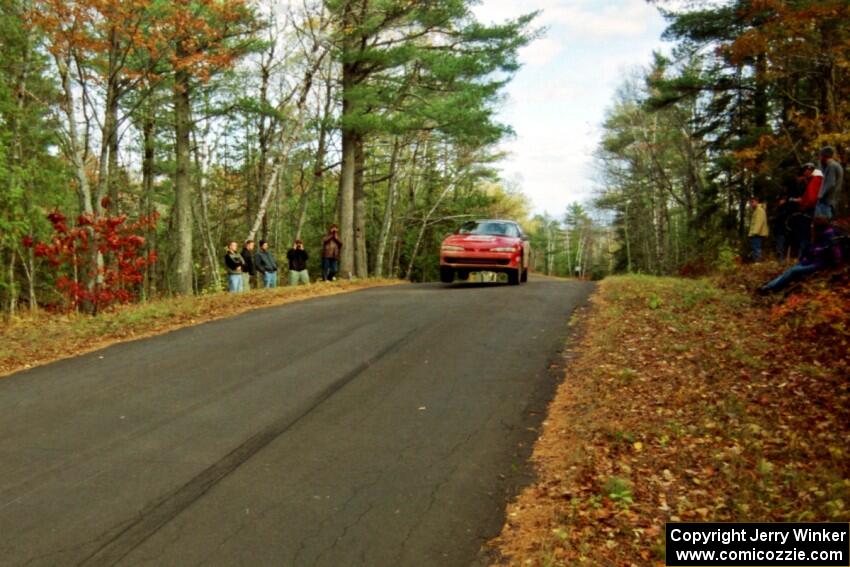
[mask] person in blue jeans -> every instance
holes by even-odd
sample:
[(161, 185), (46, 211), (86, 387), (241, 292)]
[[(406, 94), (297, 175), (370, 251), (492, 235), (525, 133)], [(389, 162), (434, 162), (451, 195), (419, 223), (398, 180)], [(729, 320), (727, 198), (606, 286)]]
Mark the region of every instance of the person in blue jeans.
[(259, 250), (255, 255), (255, 265), (257, 270), (262, 276), (263, 284), (265, 288), (273, 288), (277, 286), (278, 266), (273, 254), (269, 249), (269, 243), (265, 240), (260, 240), (259, 245)]
[(816, 235), (814, 245), (806, 255), (796, 264), (758, 289), (758, 293), (764, 295), (780, 291), (794, 281), (802, 279), (814, 273), (830, 267), (839, 265), (842, 261), (841, 247), (838, 242), (838, 235), (835, 229), (823, 219), (816, 219), (815, 228)]
[(332, 224), (327, 235), (322, 239), (322, 279), (325, 281), (333, 281), (338, 273), (341, 251), (343, 244), (339, 237), (337, 224)]
[(244, 259), (238, 249), (238, 243), (234, 241), (229, 244), (227, 251), (224, 257), (224, 261), (228, 272), (228, 290), (232, 293), (236, 293), (244, 291), (243, 280)]

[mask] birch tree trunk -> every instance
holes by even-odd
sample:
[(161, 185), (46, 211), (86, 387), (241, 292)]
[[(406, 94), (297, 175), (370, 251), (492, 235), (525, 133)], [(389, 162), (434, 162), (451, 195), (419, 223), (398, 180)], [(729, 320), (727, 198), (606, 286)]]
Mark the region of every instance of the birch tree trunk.
[[(306, 214), (308, 202), (308, 197), (314, 193), (321, 183), (325, 166), (325, 158), (327, 151), (327, 141), (329, 125), (331, 116), (332, 90), (332, 85), (331, 81), (327, 81), (326, 88), (326, 95), (321, 123), (317, 145), (317, 150), (313, 166), (313, 173), (308, 191), (302, 197), (302, 202), (300, 207), (298, 221), (295, 234), (295, 239), (300, 239), (301, 235), (306, 219)], [(322, 210), (322, 223), (324, 226), (324, 214)], [(324, 193), (322, 192), (322, 201), (324, 197)], [(322, 209), (324, 208), (324, 203), (322, 203)]]
[[(406, 193), (407, 197), (407, 202), (401, 217), (406, 219), (410, 217), (415, 207), (420, 184), (417, 169), (421, 161), (427, 162), (430, 150), (430, 139), (427, 134), (421, 139), (417, 139), (408, 169)], [(402, 251), (404, 247), (404, 223), (397, 223), (393, 230), (392, 251), (393, 260), (390, 264), (389, 273), (398, 278), (402, 273)], [(425, 158), (420, 157), (424, 154)]]
[[(65, 137), (66, 151), (73, 166), (80, 211), (83, 215), (94, 217), (95, 212), (90, 185), (85, 165), (86, 146), (80, 141), (76, 117), (76, 98), (71, 80), (70, 61), (71, 55), (67, 54), (64, 59), (58, 55), (54, 56), (59, 74), (63, 92), (60, 105), (67, 121)], [(89, 291), (93, 290), (98, 282), (100, 268), (103, 262), (102, 255), (99, 251), (92, 227), (87, 225), (86, 229), (89, 235), (89, 248), (85, 264), (87, 268), (84, 272), (83, 281)], [(94, 306), (84, 305), (85, 311), (91, 311)], [(101, 205), (96, 204), (98, 212)]]
[(264, 220), (270, 200), (278, 185), (282, 170), (288, 163), (291, 148), (301, 131), (304, 122), (305, 114), (304, 110), (309, 93), (312, 87), (314, 74), (318, 71), (326, 52), (322, 52), (305, 72), (301, 85), (300, 94), (295, 108), (296, 118), (295, 123), (286, 135), (284, 128), (280, 128), (279, 143), (280, 147), (273, 160), (271, 170), (264, 182), (265, 186), (262, 193), (262, 197), (253, 223), (245, 240), (254, 240)]
[(35, 291), (35, 284), (36, 278), (34, 250), (30, 247), (27, 251), (27, 255), (26, 258), (22, 257), (22, 264), (24, 268), (28, 286), (28, 299), (30, 311), (37, 311), (38, 307), (36, 294)]
[(399, 239), (398, 235), (394, 235), (390, 245), (388, 263), (388, 277), (397, 277), (399, 270), (399, 263), (398, 259), (399, 255)]
[(219, 291), (223, 288), (218, 268), (218, 264), (215, 252), (215, 247), (211, 231), (207, 206), (208, 196), (206, 189), (206, 168), (204, 164), (205, 160), (200, 156), (200, 144), (196, 141), (194, 145), (194, 149), (198, 195), (197, 196), (198, 205), (194, 208), (199, 210), (195, 217), (198, 218), (202, 236), (202, 242), (204, 246), (210, 268), (210, 272), (215, 290)]
[(365, 156), (364, 149), (364, 139), (359, 135), (355, 138), (354, 159), (354, 239), (355, 275), (359, 278), (368, 278), (368, 263), (366, 243), (366, 225), (367, 207), (364, 183)]
[(577, 252), (576, 265), (575, 270), (579, 277), (583, 277), (583, 255), (584, 251), (585, 237), (582, 229), (579, 229), (579, 239)]
[[(255, 187), (252, 183), (247, 183), (247, 204), (246, 209), (247, 223), (252, 223), (256, 216), (258, 208), (258, 193), (264, 191), (270, 138), (275, 123), (269, 124), (265, 113), (261, 113), (259, 118), (258, 131), (259, 156), (257, 166), (257, 183)], [(264, 110), (268, 104), (268, 89), (270, 77), (270, 68), (274, 58), (275, 44), (272, 42), (269, 52), (268, 61), (263, 60), (260, 67), (261, 84), (260, 89), (260, 105)]]
[(199, 225), (203, 234), (202, 242), (210, 270), (210, 274), (213, 284), (213, 288), (219, 292), (222, 288), (221, 280), (214, 250), (214, 246), (211, 239), (208, 222), (204, 213), (205, 205), (203, 205), (204, 197), (200, 193), (193, 204), (193, 214), (200, 220)]
[(91, 189), (85, 169), (84, 157), (85, 151), (80, 141), (76, 119), (76, 100), (70, 76), (70, 61), (57, 55), (55, 59), (59, 73), (63, 91), (63, 96), (61, 100), (61, 106), (67, 121), (66, 143), (68, 156), (72, 163), (76, 182), (76, 189), (81, 213), (87, 215), (93, 215)]
[(415, 261), (423, 238), (427, 227), (428, 222), (444, 198), (452, 189), (454, 184), (450, 182), (440, 194), (431, 208), (423, 218), (418, 234), (405, 275), (405, 279), (410, 279)]
[(7, 312), (8, 312), (10, 317), (14, 317), (16, 310), (18, 293), (17, 292), (17, 284), (15, 278), (15, 268), (17, 253), (16, 248), (13, 247), (10, 251), (9, 277), (8, 281), (9, 291), (9, 300)]
[(93, 207), (96, 214), (100, 215), (104, 213), (103, 200), (109, 194), (113, 213), (117, 213), (117, 193), (112, 201), (110, 190), (114, 187), (117, 192), (117, 185), (109, 179), (115, 173), (111, 167), (113, 163), (117, 164), (117, 123), (119, 88), (117, 82), (118, 49), (116, 37), (116, 31), (113, 27), (110, 31), (110, 39), (106, 77), (106, 87), (103, 124), (101, 130), (100, 148), (98, 166), (98, 175), (94, 193)]
[(306, 222), (307, 211), (308, 207), (308, 199), (310, 192), (310, 186), (304, 188), (299, 198), (298, 210), (297, 213), (295, 234), (293, 240), (301, 239), (301, 234), (303, 230), (303, 227)]
[(374, 275), (379, 278), (384, 277), (384, 257), (390, 232), (392, 227), (395, 202), (395, 196), (397, 183), (396, 174), (396, 167), (400, 144), (398, 137), (395, 136), (390, 160), (386, 207), (384, 212), (384, 216), (379, 236), (374, 269)]

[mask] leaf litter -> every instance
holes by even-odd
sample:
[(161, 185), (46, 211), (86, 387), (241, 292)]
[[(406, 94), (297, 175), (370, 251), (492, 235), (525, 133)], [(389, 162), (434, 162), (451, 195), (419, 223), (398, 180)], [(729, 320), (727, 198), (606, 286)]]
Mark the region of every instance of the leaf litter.
[[(750, 293), (766, 275), (755, 273), (747, 280), (739, 275), (713, 280), (627, 276), (604, 279), (587, 310), (578, 314), (579, 339), (568, 348), (569, 363), (532, 455), (538, 477), (508, 507), (502, 533), (490, 543), (497, 565), (547, 566), (568, 565), (664, 565), (664, 523), (670, 521), (849, 521), (850, 512), (850, 462), (847, 441), (850, 437), (850, 410), (846, 350), (849, 310), (832, 309), (835, 298), (818, 298), (816, 289), (804, 288), (796, 292), (831, 306), (826, 316), (814, 318), (787, 297), (766, 305)], [(830, 293), (846, 294), (846, 286)]]

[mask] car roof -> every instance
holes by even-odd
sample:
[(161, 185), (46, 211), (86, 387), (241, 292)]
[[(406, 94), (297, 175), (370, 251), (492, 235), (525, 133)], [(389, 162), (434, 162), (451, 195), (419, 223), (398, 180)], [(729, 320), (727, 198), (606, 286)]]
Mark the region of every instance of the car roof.
[(473, 221), (466, 221), (469, 222), (498, 222), (509, 223), (518, 225), (519, 223), (515, 221), (506, 219), (476, 219)]

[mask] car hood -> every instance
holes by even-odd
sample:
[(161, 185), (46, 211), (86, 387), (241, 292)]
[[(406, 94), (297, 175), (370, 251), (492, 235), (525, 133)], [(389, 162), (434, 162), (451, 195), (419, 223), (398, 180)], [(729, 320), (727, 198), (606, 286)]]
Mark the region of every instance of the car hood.
[(502, 247), (515, 246), (521, 242), (521, 239), (516, 237), (468, 234), (462, 235), (452, 235), (448, 237), (443, 241), (443, 245), (461, 246), (468, 250), (487, 250), (496, 247)]

